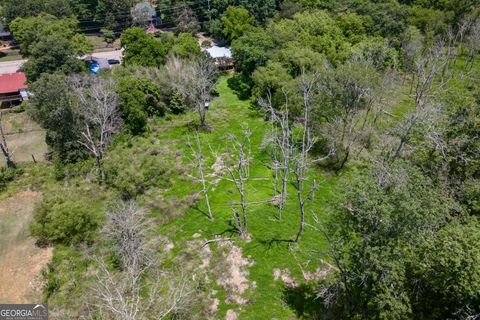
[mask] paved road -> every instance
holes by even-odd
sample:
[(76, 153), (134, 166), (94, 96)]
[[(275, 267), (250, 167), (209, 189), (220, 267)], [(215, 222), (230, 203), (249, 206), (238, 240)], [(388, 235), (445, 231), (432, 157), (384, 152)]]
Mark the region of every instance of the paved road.
[(111, 59), (122, 60), (122, 58), (123, 50), (114, 50), (116, 51), (101, 52), (93, 53), (92, 56), (94, 57)]
[[(0, 74), (9, 73), (13, 73), (17, 71), (23, 63), (24, 63), (28, 60), (16, 60), (14, 61), (0, 62)], [(116, 51), (101, 52), (93, 53), (92, 56), (94, 57), (112, 59), (121, 60), (122, 56), (122, 51), (120, 50), (114, 50)]]
[(0, 74), (7, 73), (13, 73), (17, 71), (20, 67), (22, 64), (26, 62), (26, 60), (16, 60), (14, 61), (0, 62)]

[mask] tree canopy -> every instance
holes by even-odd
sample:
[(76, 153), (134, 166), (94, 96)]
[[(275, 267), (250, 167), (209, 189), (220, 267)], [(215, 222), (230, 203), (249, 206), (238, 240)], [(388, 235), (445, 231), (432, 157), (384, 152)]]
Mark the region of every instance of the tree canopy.
[(125, 48), (124, 55), (124, 61), (125, 65), (129, 65), (150, 66), (150, 67), (159, 66), (165, 63), (165, 59), (167, 54), (167, 50), (164, 45), (152, 36), (146, 33), (143, 29), (135, 27), (136, 28), (131, 28), (124, 31), (121, 36), (121, 45)]

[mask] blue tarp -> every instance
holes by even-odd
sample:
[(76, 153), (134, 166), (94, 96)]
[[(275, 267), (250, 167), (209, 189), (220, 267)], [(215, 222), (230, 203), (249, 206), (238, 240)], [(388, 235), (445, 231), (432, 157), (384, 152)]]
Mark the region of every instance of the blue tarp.
[(93, 74), (97, 74), (99, 72), (100, 68), (99, 64), (97, 62), (93, 62), (90, 66), (90, 70)]

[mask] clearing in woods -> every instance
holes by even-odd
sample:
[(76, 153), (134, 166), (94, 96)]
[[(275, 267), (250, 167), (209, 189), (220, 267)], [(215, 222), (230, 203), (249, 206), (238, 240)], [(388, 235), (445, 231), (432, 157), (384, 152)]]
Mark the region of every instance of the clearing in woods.
[(41, 272), (44, 267), (50, 262), (52, 255), (53, 248), (40, 248), (35, 245), (35, 240), (28, 236), (28, 224), (33, 212), (34, 206), (41, 198), (40, 193), (29, 191), (23, 191), (17, 193), (6, 199), (0, 200), (0, 303), (39, 303), (41, 300), (43, 286)]

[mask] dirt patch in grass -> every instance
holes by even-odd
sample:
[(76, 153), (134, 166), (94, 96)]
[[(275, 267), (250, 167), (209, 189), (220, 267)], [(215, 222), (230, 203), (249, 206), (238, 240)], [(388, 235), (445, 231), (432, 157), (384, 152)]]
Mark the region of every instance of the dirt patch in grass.
[(282, 280), (285, 285), (285, 286), (293, 288), (298, 287), (298, 282), (293, 278), (289, 269), (287, 268), (283, 270), (276, 268), (274, 269), (273, 270), (273, 274), (274, 280)]
[(40, 303), (43, 285), (41, 273), (42, 269), (49, 263), (52, 257), (52, 248), (41, 249), (36, 246), (34, 239), (28, 236), (28, 224), (31, 218), (35, 204), (42, 198), (39, 193), (31, 191), (23, 191), (1, 201), (0, 203), (0, 303)]
[(226, 270), (218, 270), (217, 273), (219, 276), (217, 280), (217, 284), (222, 286), (225, 290), (227, 294), (226, 303), (246, 304), (248, 301), (241, 295), (248, 289), (255, 286), (248, 279), (248, 268), (252, 266), (253, 262), (250, 261), (242, 256), (242, 248), (235, 246), (231, 241), (219, 243), (219, 247), (224, 249), (224, 259), (226, 266)]
[(238, 318), (238, 316), (236, 312), (230, 309), (229, 309), (226, 314), (226, 318), (224, 319), (229, 320), (237, 320)]

